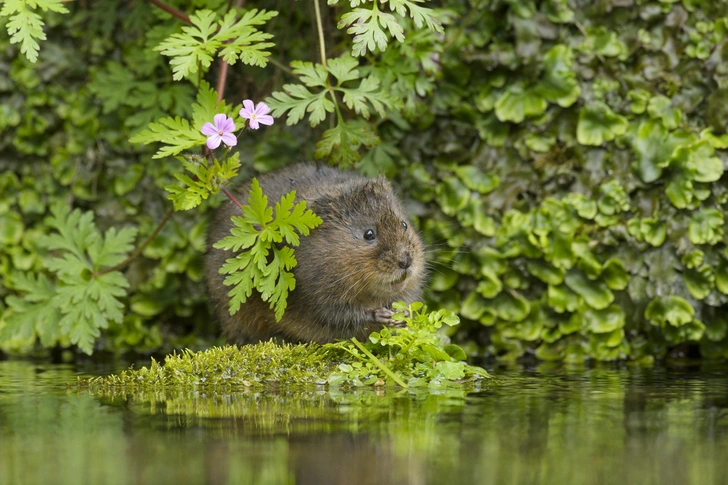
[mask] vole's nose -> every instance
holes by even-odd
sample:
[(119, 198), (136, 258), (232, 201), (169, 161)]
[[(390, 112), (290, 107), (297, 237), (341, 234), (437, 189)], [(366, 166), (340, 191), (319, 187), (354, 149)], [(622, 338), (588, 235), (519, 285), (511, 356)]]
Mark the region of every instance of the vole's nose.
[(405, 270), (409, 268), (411, 266), (412, 262), (412, 258), (410, 252), (405, 252), (407, 253), (401, 254), (399, 259), (398, 261), (398, 265), (401, 269)]

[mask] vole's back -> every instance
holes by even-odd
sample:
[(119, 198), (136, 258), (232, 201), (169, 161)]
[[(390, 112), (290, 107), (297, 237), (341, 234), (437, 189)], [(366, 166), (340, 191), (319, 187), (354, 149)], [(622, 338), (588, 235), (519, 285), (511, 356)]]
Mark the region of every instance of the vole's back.
[[(324, 221), (294, 249), (298, 265), (293, 271), (296, 279), (296, 289), (289, 294), (287, 309), (281, 321), (276, 323), (272, 309), (254, 293), (235, 315), (230, 316), (228, 309), (230, 287), (223, 285), (224, 276), (218, 270), (233, 253), (212, 248), (213, 244), (229, 234), (232, 224), (229, 217), (239, 214), (239, 209), (231, 203), (224, 205), (215, 215), (208, 234), (208, 253), (205, 259), (205, 274), (213, 307), (229, 340), (238, 343), (245, 343), (277, 337), (290, 341), (309, 341), (326, 342), (339, 338), (364, 337), (372, 330), (381, 326), (382, 310), (390, 307), (392, 302), (402, 300), (409, 302), (419, 299), (424, 276), (424, 258), (421, 240), (409, 223), (388, 182), (383, 178), (369, 179), (350, 172), (343, 172), (326, 166), (304, 163), (281, 169), (257, 178), (271, 205), (292, 190), (296, 190), (296, 202), (303, 200)], [(246, 183), (235, 195), (242, 204), (247, 203), (250, 184)]]

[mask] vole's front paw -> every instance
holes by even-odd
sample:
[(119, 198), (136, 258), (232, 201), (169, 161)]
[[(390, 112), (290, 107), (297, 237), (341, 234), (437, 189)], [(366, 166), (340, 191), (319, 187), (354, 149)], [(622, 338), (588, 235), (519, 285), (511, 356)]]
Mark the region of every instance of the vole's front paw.
[(374, 310), (374, 318), (375, 322), (381, 324), (385, 325), (389, 327), (393, 327), (397, 328), (406, 326), (405, 322), (395, 321), (391, 318), (396, 312), (390, 309), (386, 308), (378, 308)]

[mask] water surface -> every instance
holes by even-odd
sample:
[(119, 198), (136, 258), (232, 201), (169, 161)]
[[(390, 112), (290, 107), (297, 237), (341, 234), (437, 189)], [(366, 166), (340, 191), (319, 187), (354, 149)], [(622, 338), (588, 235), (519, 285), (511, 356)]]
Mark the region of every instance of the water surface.
[(80, 372), (72, 366), (0, 361), (0, 484), (391, 484), (728, 484), (728, 364), (709, 364), (680, 368), (598, 367), (538, 367), (530, 369), (494, 370), (501, 383), (480, 392), (379, 391), (329, 392), (323, 389), (215, 394), (189, 391), (102, 396), (68, 387)]

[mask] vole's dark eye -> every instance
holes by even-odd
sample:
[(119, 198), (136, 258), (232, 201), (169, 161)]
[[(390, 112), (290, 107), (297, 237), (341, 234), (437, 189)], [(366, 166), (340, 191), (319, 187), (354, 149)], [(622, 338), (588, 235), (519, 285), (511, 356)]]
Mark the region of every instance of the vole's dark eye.
[(374, 231), (370, 229), (371, 230), (366, 230), (364, 234), (364, 239), (368, 241), (370, 241), (374, 240), (376, 236)]
[(408, 226), (406, 222), (404, 221), (402, 221), (402, 225), (405, 231), (407, 231)]

